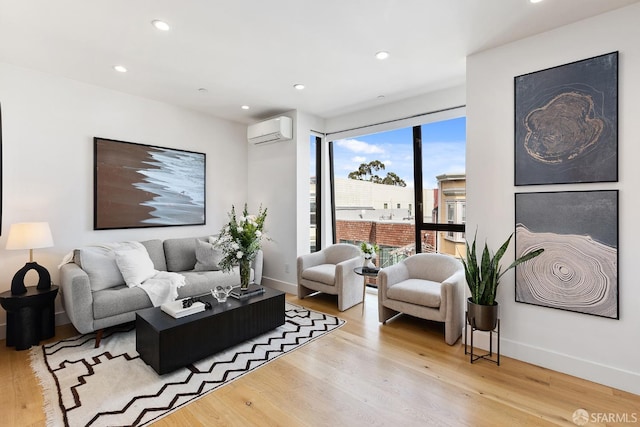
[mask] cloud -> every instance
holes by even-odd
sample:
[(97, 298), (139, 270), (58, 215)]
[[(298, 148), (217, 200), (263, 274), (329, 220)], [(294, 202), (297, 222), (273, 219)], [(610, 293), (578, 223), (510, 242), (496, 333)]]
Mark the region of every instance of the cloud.
[(362, 163), (366, 162), (366, 157), (360, 156), (356, 156), (351, 159), (351, 160), (356, 163)]
[(343, 139), (335, 142), (338, 146), (346, 149), (355, 153), (362, 154), (377, 154), (384, 153), (384, 150), (378, 146), (372, 145), (366, 142), (354, 139)]

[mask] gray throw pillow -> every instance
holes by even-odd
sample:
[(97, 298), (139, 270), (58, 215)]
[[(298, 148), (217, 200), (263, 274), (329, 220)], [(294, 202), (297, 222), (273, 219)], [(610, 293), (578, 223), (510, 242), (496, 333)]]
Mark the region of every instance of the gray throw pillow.
[(196, 245), (195, 249), (196, 261), (194, 271), (215, 271), (220, 270), (219, 263), (223, 257), (222, 251), (213, 244), (197, 239), (196, 240)]
[(79, 264), (89, 277), (92, 291), (97, 291), (121, 285), (126, 283), (116, 263), (115, 254), (115, 250), (136, 248), (136, 242), (116, 242), (114, 243), (105, 243), (98, 245), (83, 247), (79, 249)]

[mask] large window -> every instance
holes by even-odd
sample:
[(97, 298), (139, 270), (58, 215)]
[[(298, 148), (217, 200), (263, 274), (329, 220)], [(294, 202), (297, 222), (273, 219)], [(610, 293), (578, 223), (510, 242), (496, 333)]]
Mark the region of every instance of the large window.
[(310, 221), (310, 252), (314, 252), (320, 249), (320, 196), (320, 184), (321, 180), (320, 173), (320, 148), (321, 138), (317, 136), (311, 135), (310, 138)]
[(429, 235), (429, 246), (424, 248), (423, 252), (431, 251), (463, 257), (466, 251), (464, 246), (465, 242), (464, 225), (466, 221), (466, 183), (465, 162), (466, 140), (466, 117), (453, 119), (421, 125), (418, 132), (421, 138), (421, 162), (423, 193), (433, 194), (433, 202), (426, 200), (425, 209), (423, 213), (423, 222), (419, 227), (423, 232), (420, 236)]
[(464, 245), (465, 198), (465, 117), (347, 139), (336, 140), (331, 143), (331, 168), (333, 172), (334, 228), (337, 242), (347, 242), (357, 244), (364, 241), (377, 243), (380, 249), (377, 265), (383, 267), (393, 264), (410, 255), (420, 252), (440, 252), (459, 256), (459, 241)]

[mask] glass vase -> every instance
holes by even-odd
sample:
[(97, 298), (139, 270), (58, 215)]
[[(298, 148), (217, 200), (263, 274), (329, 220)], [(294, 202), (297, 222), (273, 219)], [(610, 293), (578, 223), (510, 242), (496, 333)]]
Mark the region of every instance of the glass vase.
[(241, 258), (239, 262), (240, 276), (241, 286), (241, 290), (247, 290), (249, 286), (250, 278), (250, 272), (251, 266), (249, 260), (245, 258)]

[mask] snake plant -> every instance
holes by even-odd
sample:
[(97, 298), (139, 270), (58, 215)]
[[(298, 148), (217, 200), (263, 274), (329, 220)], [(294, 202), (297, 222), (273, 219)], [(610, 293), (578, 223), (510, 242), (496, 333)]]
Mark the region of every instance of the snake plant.
[(466, 260), (462, 260), (464, 267), (467, 284), (471, 293), (471, 301), (476, 304), (485, 305), (494, 305), (497, 289), (500, 279), (508, 270), (541, 254), (545, 249), (538, 249), (528, 253), (517, 259), (503, 271), (500, 262), (513, 236), (513, 232), (493, 256), (492, 256), (485, 241), (485, 244), (479, 264), (476, 252), (476, 236), (474, 235), (473, 243), (466, 242)]

